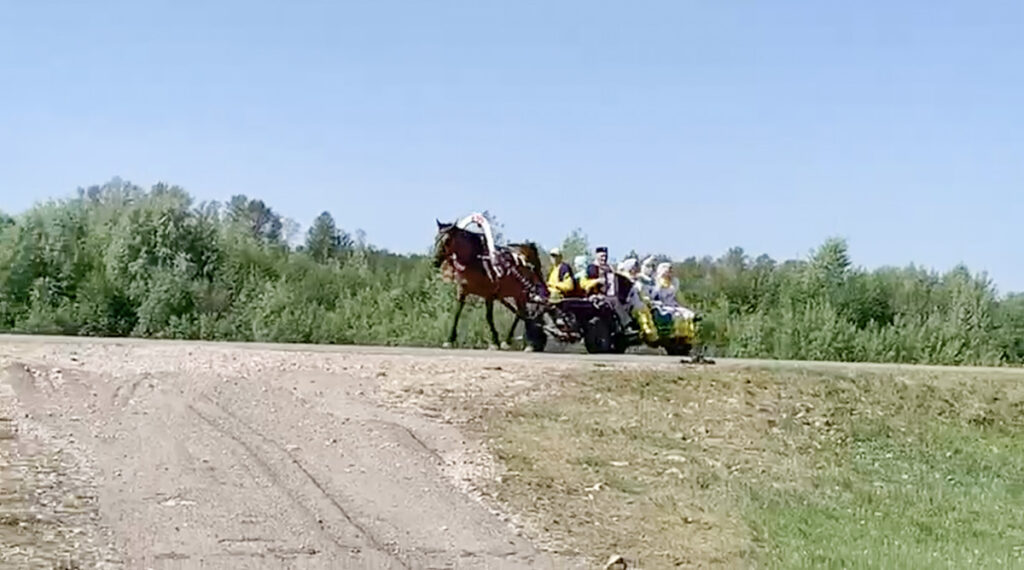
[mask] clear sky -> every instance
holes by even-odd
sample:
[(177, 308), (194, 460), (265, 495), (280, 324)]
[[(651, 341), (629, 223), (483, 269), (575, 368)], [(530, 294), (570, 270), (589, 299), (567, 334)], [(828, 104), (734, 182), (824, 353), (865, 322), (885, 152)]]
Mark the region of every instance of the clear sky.
[(598, 2), (385, 1), (333, 2), (56, 1), (8, 2), (0, 19), (0, 209), (16, 214), (41, 199), (72, 195), (76, 187), (105, 182), (116, 175), (146, 187), (161, 180), (183, 186), (200, 200), (225, 200), (235, 192), (261, 198), (283, 214), (306, 225), (323, 209), (332, 212), (342, 228), (366, 230), (369, 241), (395, 251), (424, 251), (432, 239), (435, 218), (450, 220), (474, 210), (490, 209), (504, 223), (508, 237), (555, 245), (576, 225), (616, 254), (632, 248), (677, 256), (721, 254), (733, 244), (778, 258), (801, 257), (831, 234), (848, 238), (855, 263), (870, 267), (913, 262), (944, 270), (961, 261), (976, 271), (986, 270), (1002, 290), (1024, 290), (1024, 230), (1020, 225), (1024, 177), (1024, 2)]

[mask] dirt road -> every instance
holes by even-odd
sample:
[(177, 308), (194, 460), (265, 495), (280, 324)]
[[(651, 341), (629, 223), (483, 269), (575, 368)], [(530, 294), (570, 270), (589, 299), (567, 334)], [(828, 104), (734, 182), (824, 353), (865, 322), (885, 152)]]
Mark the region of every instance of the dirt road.
[(517, 527), (513, 518), (480, 492), (478, 484), (498, 474), (472, 426), (480, 412), (557, 389), (557, 379), (568, 369), (593, 363), (570, 357), (532, 358), (527, 367), (519, 354), (250, 345), (0, 336), (0, 567), (125, 568), (527, 568), (580, 567), (579, 558), (537, 546), (544, 538)]
[[(488, 454), (478, 420), (488, 412), (509, 408), (521, 400), (557, 394), (564, 374), (594, 367), (680, 367), (677, 358), (635, 355), (600, 357), (467, 351), (0, 336), (0, 568), (580, 568), (587, 553), (570, 552), (520, 522), (487, 495), (486, 484), (502, 474)], [(718, 366), (767, 365), (757, 361), (719, 361)], [(804, 364), (798, 366), (848, 367), (852, 364)]]

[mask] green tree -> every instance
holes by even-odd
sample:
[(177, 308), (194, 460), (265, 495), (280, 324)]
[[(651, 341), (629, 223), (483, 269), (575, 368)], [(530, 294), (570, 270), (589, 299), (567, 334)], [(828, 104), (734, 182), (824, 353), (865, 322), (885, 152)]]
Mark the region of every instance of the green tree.
[(253, 237), (271, 243), (281, 242), (282, 237), (283, 223), (282, 218), (261, 200), (253, 200), (243, 195), (233, 195), (230, 200), (227, 209), (229, 219), (247, 229)]
[(337, 227), (333, 218), (329, 212), (323, 211), (314, 221), (307, 233), (304, 250), (315, 260), (321, 263), (338, 257), (344, 251), (351, 248), (352, 244), (351, 238)]
[(828, 293), (832, 293), (837, 288), (842, 286), (849, 274), (852, 265), (849, 254), (847, 242), (841, 238), (832, 237), (828, 239), (814, 251), (811, 257), (809, 267), (813, 285), (819, 287), (824, 287)]
[[(117, 178), (79, 191), (76, 198), (41, 203), (15, 217), (0, 215), (0, 330), (74, 334), (349, 343), (438, 344), (447, 336), (454, 296), (453, 285), (440, 280), (429, 256), (393, 254), (373, 246), (360, 231), (354, 244), (326, 212), (313, 222), (303, 246), (293, 251), (283, 240), (287, 223), (263, 202), (238, 195), (223, 207), (215, 203), (194, 204), (187, 191), (162, 183), (147, 190)], [(778, 261), (733, 248), (720, 257), (692, 257), (676, 264), (682, 301), (702, 313), (701, 335), (717, 354), (775, 358), (804, 358), (952, 364), (1024, 364), (1024, 295), (999, 296), (988, 277), (959, 266), (943, 273), (912, 266), (869, 270), (854, 267), (845, 240), (828, 239), (806, 259)], [(482, 309), (475, 304), (466, 309), (460, 335), (470, 345), (487, 343)], [(590, 251), (586, 235), (576, 228), (562, 244), (567, 259)], [(321, 263), (340, 256), (344, 263)]]
[(580, 228), (576, 228), (564, 239), (561, 245), (561, 249), (564, 259), (571, 263), (576, 256), (583, 255), (589, 255), (590, 248), (588, 239), (585, 233)]

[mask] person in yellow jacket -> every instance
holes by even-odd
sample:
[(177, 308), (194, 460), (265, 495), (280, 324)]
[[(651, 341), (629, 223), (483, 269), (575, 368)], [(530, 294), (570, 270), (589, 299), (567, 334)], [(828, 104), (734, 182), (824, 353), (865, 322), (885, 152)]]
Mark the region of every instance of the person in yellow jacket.
[(566, 297), (575, 296), (579, 287), (572, 268), (569, 264), (563, 261), (563, 257), (559, 248), (554, 248), (549, 251), (552, 267), (547, 280), (547, 284), (553, 300)]

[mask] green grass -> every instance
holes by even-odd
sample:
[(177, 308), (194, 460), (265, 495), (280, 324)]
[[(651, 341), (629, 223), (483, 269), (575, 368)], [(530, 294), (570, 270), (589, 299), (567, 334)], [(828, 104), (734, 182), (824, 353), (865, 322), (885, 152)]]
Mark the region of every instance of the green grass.
[(801, 491), (779, 491), (754, 487), (748, 493), (750, 504), (745, 516), (762, 548), (765, 566), (781, 568), (980, 568), (1024, 567), (1024, 439), (1009, 433), (993, 433), (979, 427), (955, 427), (928, 420), (912, 435), (890, 433), (884, 429), (858, 429), (848, 447), (815, 473), (814, 488)]
[(1024, 375), (1009, 372), (945, 371), (887, 368), (773, 366), (769, 368), (688, 369), (681, 374), (602, 372), (566, 379), (568, 386), (556, 399), (528, 404), (491, 420), (495, 451), (510, 471), (493, 492), (521, 511), (565, 548), (602, 560), (615, 551), (635, 560), (643, 567), (881, 568), (1024, 568)]

